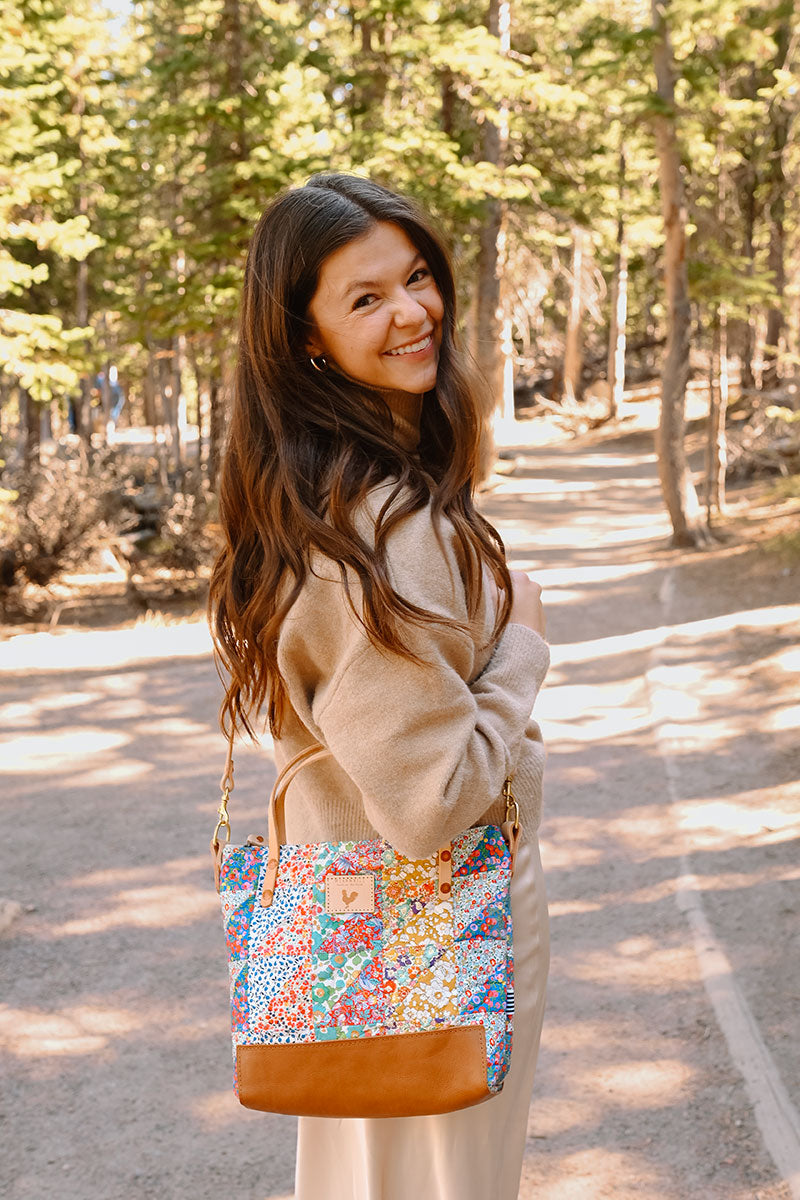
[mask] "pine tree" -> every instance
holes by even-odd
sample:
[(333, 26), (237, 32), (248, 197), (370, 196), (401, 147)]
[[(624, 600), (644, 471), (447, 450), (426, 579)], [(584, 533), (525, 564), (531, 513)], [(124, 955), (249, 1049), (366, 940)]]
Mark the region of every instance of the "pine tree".
[(34, 405), (73, 395), (96, 359), (87, 340), (88, 306), (79, 299), (79, 279), (85, 278), (87, 257), (103, 243), (95, 221), (94, 166), (109, 151), (108, 128), (104, 108), (110, 97), (107, 85), (108, 47), (104, 18), (83, 0), (65, 9), (55, 0), (11, 0), (0, 12), (0, 167), (5, 185), (0, 191), (0, 354), (4, 367), (5, 396), (18, 387), (27, 417), (28, 437), (38, 443), (38, 411)]

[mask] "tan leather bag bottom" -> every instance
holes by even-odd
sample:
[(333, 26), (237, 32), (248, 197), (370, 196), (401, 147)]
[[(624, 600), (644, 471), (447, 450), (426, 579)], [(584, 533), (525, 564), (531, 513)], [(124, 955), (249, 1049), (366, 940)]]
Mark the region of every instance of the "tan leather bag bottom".
[(326, 1117), (398, 1117), (450, 1112), (470, 1106), (489, 1098), (484, 1030), (480, 1025), (443, 1030), (292, 1045), (241, 1045), (237, 1047), (237, 1070), (240, 1102), (247, 1108), (292, 1115)]

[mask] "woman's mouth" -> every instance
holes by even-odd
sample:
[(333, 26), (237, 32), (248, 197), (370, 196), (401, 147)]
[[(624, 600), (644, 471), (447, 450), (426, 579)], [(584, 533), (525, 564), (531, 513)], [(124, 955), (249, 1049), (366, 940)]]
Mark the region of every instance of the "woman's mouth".
[(429, 348), (433, 340), (432, 332), (412, 343), (384, 352), (388, 356), (402, 356), (420, 354)]

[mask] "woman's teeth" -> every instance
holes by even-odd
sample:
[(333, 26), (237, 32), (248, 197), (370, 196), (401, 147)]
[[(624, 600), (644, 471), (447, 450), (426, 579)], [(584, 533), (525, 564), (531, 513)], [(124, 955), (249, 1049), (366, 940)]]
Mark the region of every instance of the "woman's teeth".
[(387, 355), (398, 356), (410, 353), (414, 353), (420, 351), (428, 345), (432, 339), (432, 333), (421, 340), (410, 345), (386, 352)]

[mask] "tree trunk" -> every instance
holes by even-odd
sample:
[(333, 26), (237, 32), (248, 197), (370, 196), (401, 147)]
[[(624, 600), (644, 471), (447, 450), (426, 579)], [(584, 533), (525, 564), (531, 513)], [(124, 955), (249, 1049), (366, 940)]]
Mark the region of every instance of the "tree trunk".
[[(500, 309), (500, 282), (498, 270), (498, 242), (502, 225), (502, 208), (499, 200), (487, 199), (484, 218), (480, 232), (477, 275), (476, 321), (476, 351), (478, 364), (488, 386), (487, 408), (486, 417), (490, 418), (502, 395), (502, 366), (500, 350), (500, 341), (502, 324)], [(484, 137), (484, 145), (490, 140)]]
[[(770, 391), (778, 387), (780, 380), (779, 353), (784, 320), (782, 305), (785, 287), (785, 237), (786, 181), (784, 167), (784, 153), (787, 142), (790, 119), (788, 104), (783, 96), (775, 96), (770, 107), (770, 157), (767, 175), (769, 190), (769, 215), (770, 237), (768, 256), (768, 266), (777, 295), (777, 302), (768, 309), (763, 369), (761, 381), (761, 391)], [(778, 70), (785, 68), (789, 42), (789, 25), (784, 22), (776, 31), (777, 52), (775, 65)]]
[(62, 436), (64, 429), (64, 424), (60, 408), (60, 403), (58, 399), (53, 399), (49, 405), (48, 420), (49, 436), (57, 439)]
[(111, 365), (110, 361), (106, 359), (103, 368), (101, 387), (101, 402), (103, 415), (106, 423), (110, 422), (112, 404), (111, 403), (111, 390), (109, 377)]
[(184, 338), (185, 355), (195, 382), (196, 398), (196, 412), (192, 415), (196, 416), (197, 440), (197, 463), (199, 469), (202, 465), (204, 460), (203, 450), (204, 424), (203, 382), (194, 344), (191, 338)]
[[(643, 357), (643, 362), (649, 375), (655, 372), (656, 357), (651, 348), (661, 344), (658, 335), (657, 324), (654, 314), (654, 306), (652, 293), (649, 288), (642, 304), (642, 318), (644, 325), (644, 339), (646, 347)], [(652, 266), (652, 275), (655, 275), (658, 259), (657, 251), (650, 250), (647, 255), (647, 267), (649, 272)]]
[[(480, 478), (485, 479), (490, 472), (495, 453), (492, 419), (503, 398), (503, 378), (501, 286), (500, 270), (503, 205), (499, 199), (487, 197), (484, 210), (484, 218), (479, 238), (476, 290), (476, 328), (475, 345), (477, 364), (487, 386), (483, 419), (483, 442), (478, 470)], [(502, 165), (504, 146), (503, 130), (486, 118), (483, 127), (481, 160), (498, 167)], [(485, 23), (490, 35), (500, 39), (502, 29), (507, 35), (509, 20), (509, 0), (490, 0)]]
[(209, 428), (207, 470), (208, 480), (212, 491), (216, 490), (217, 481), (221, 459), (224, 430), (223, 391), (219, 375), (215, 372), (211, 378), (209, 388)]
[(619, 179), (618, 196), (619, 212), (617, 226), (615, 262), (610, 301), (610, 320), (607, 375), (609, 392), (607, 419), (615, 420), (624, 396), (628, 281), (627, 250), (623, 211), (625, 191), (624, 187), (626, 166), (624, 148), (621, 148), (619, 159)]
[(25, 437), (24, 458), (26, 470), (30, 470), (40, 464), (41, 431), (41, 418), (39, 406), (33, 399), (28, 389), (21, 389), (21, 393), (24, 400), (25, 426)]
[[(102, 368), (94, 377), (95, 384), (99, 383), (100, 402), (94, 411), (92, 424), (101, 444), (106, 447), (108, 443), (108, 430), (111, 408), (111, 395), (109, 378), (110, 362), (105, 358)], [(97, 325), (97, 345), (102, 344), (103, 348), (107, 348), (107, 323), (105, 313), (101, 313)]]
[(147, 370), (145, 388), (146, 407), (148, 398), (152, 409), (150, 413), (154, 439), (154, 450), (159, 469), (159, 483), (162, 488), (167, 489), (169, 485), (167, 455), (167, 448), (164, 441), (163, 414), (160, 410), (162, 406), (161, 394), (156, 383), (156, 361), (152, 346), (148, 346)]
[(708, 435), (706, 453), (706, 514), (709, 528), (715, 515), (723, 515), (725, 508), (725, 480), (727, 463), (726, 418), (729, 394), (727, 339), (727, 313), (724, 305), (720, 305), (714, 319), (709, 370), (709, 404)]
[(584, 294), (583, 283), (585, 231), (577, 226), (573, 226), (572, 276), (570, 302), (565, 340), (563, 375), (565, 400), (572, 404), (581, 398), (582, 346), (582, 324), (584, 304)]
[(611, 323), (608, 352), (608, 382), (609, 386), (608, 409), (608, 416), (610, 420), (616, 419), (624, 396), (625, 380), (626, 334), (628, 281), (627, 248), (625, 244), (623, 220), (621, 216), (618, 223), (617, 250), (611, 300)]
[(173, 336), (163, 342), (159, 360), (159, 377), (161, 397), (161, 406), (164, 417), (164, 423), (168, 426), (170, 444), (176, 470), (180, 472), (183, 467), (183, 458), (179, 417), (180, 391), (181, 387), (180, 360), (177, 338)]
[[(502, 281), (506, 273), (508, 258), (508, 228), (505, 219), (505, 205), (503, 205), (501, 227), (498, 243), (498, 263), (497, 274), (501, 284), (501, 290), (498, 316), (501, 324), (500, 354), (501, 358), (501, 411), (506, 427), (513, 426), (516, 418), (514, 395), (514, 359), (513, 326), (511, 315), (505, 312), (502, 300)], [(509, 0), (501, 0), (498, 6), (497, 26), (501, 54), (507, 58), (511, 49), (511, 10)], [(502, 166), (505, 160), (509, 134), (509, 106), (505, 94), (500, 96), (499, 111), (499, 165)]]
[[(233, 130), (217, 121), (212, 123), (206, 158), (208, 166), (213, 169), (220, 182), (212, 194), (209, 213), (211, 231), (221, 221), (243, 228), (243, 219), (230, 206), (230, 180), (236, 180), (236, 164), (246, 160), (249, 155), (245, 108), (240, 106), (236, 111)], [(225, 363), (222, 348), (230, 338), (230, 331), (223, 318), (216, 318), (210, 330), (210, 360), (203, 364), (209, 375), (209, 434), (207, 468), (209, 485), (215, 489), (220, 465), (225, 424), (223, 406), (223, 378)], [(223, 70), (217, 86), (217, 100), (241, 95), (245, 82), (243, 72), (245, 40), (242, 23), (242, 5), (239, 0), (224, 0), (220, 26), (223, 48)], [(359, 23), (354, 16), (354, 27)]]
[[(709, 530), (715, 517), (723, 514), (725, 502), (725, 476), (727, 463), (726, 422), (728, 402), (728, 344), (727, 311), (725, 302), (720, 299), (714, 312), (710, 364), (709, 416), (706, 464), (706, 517)], [(722, 231), (728, 226), (728, 194), (730, 181), (725, 166), (726, 159), (724, 132), (719, 128), (715, 161), (717, 180), (716, 225)], [(721, 69), (719, 79), (720, 96), (727, 96), (727, 81)]]
[(391, 34), (388, 14), (383, 14), (379, 21), (372, 16), (364, 16), (359, 18), (361, 72), (362, 82), (360, 93), (361, 125), (365, 131), (375, 134), (382, 130), (386, 111), (388, 82), (388, 56), (391, 43)]
[[(747, 275), (752, 277), (754, 270), (754, 236), (756, 213), (756, 171), (753, 161), (748, 158), (739, 200), (743, 221), (742, 253), (747, 263)], [(740, 386), (742, 390), (755, 390), (755, 378), (753, 366), (755, 355), (755, 323), (752, 308), (748, 304), (743, 325), (740, 355)], [(755, 79), (753, 79), (752, 91), (755, 96)]]
[(157, 404), (158, 422), (167, 447), (168, 459), (168, 464), (174, 448), (174, 427), (172, 415), (172, 399), (169, 382), (170, 377), (169, 362), (169, 339), (156, 343), (155, 361), (157, 369), (156, 375), (157, 387)]
[[(88, 375), (84, 372), (81, 376), (79, 385), (80, 397), (74, 404), (76, 431), (86, 444), (87, 450), (91, 456), (92, 444), (91, 383)], [(86, 257), (77, 263), (76, 297), (76, 322), (79, 327), (89, 327), (89, 311), (88, 288), (89, 283), (88, 262)], [(85, 96), (80, 88), (75, 101), (75, 111), (79, 119), (78, 146), (78, 158), (80, 166), (79, 178), (82, 178), (86, 162), (83, 132), (83, 118), (85, 110)], [(81, 184), (78, 200), (78, 214), (84, 217), (88, 215), (89, 204), (86, 190)], [(88, 356), (90, 345), (87, 339), (85, 347)]]
[(665, 232), (664, 275), (668, 314), (667, 350), (662, 369), (662, 403), (656, 443), (661, 489), (673, 529), (673, 546), (690, 546), (708, 543), (708, 531), (700, 511), (695, 488), (688, 474), (685, 450), (685, 412), (686, 390), (689, 374), (690, 324), (691, 320), (686, 253), (686, 208), (680, 153), (674, 111), (674, 74), (671, 46), (666, 19), (668, 0), (651, 0), (654, 33), (653, 54), (658, 94), (670, 111), (653, 117), (659, 162), (659, 183)]
[(143, 414), (144, 424), (151, 427), (155, 434), (155, 428), (157, 423), (155, 401), (155, 387), (152, 354), (148, 352), (147, 365), (142, 382), (143, 400)]
[[(76, 432), (86, 443), (87, 448), (91, 449), (92, 422), (91, 403), (91, 380), (85, 372), (80, 376), (78, 397), (74, 402), (74, 408)], [(76, 322), (79, 327), (88, 326), (88, 263), (84, 260), (77, 263), (77, 289)], [(83, 197), (80, 204), (83, 205)]]
[(171, 379), (171, 387), (175, 408), (175, 434), (179, 468), (183, 472), (185, 468), (185, 454), (183, 440), (187, 424), (186, 415), (186, 399), (183, 394), (182, 377), (182, 362), (185, 351), (185, 338), (181, 335), (175, 335), (172, 340)]
[[(225, 96), (230, 97), (240, 97), (242, 93), (244, 54), (244, 41), (240, 0), (223, 0), (219, 31), (225, 66)], [(236, 111), (236, 118), (233, 130), (230, 132), (226, 155), (231, 161), (241, 161), (249, 157), (244, 110), (240, 106)]]
[[(779, 356), (784, 320), (783, 311), (777, 304), (768, 309), (764, 353), (764, 364), (761, 380), (761, 391), (774, 391), (780, 384)], [(784, 219), (785, 203), (783, 197), (774, 196), (771, 206), (771, 222), (768, 264), (778, 296), (782, 299), (785, 286), (784, 255)]]
[(512, 428), (516, 417), (514, 390), (514, 350), (512, 317), (507, 313), (503, 318), (501, 348), (502, 376), (502, 402), (501, 409), (503, 421), (507, 429)]

